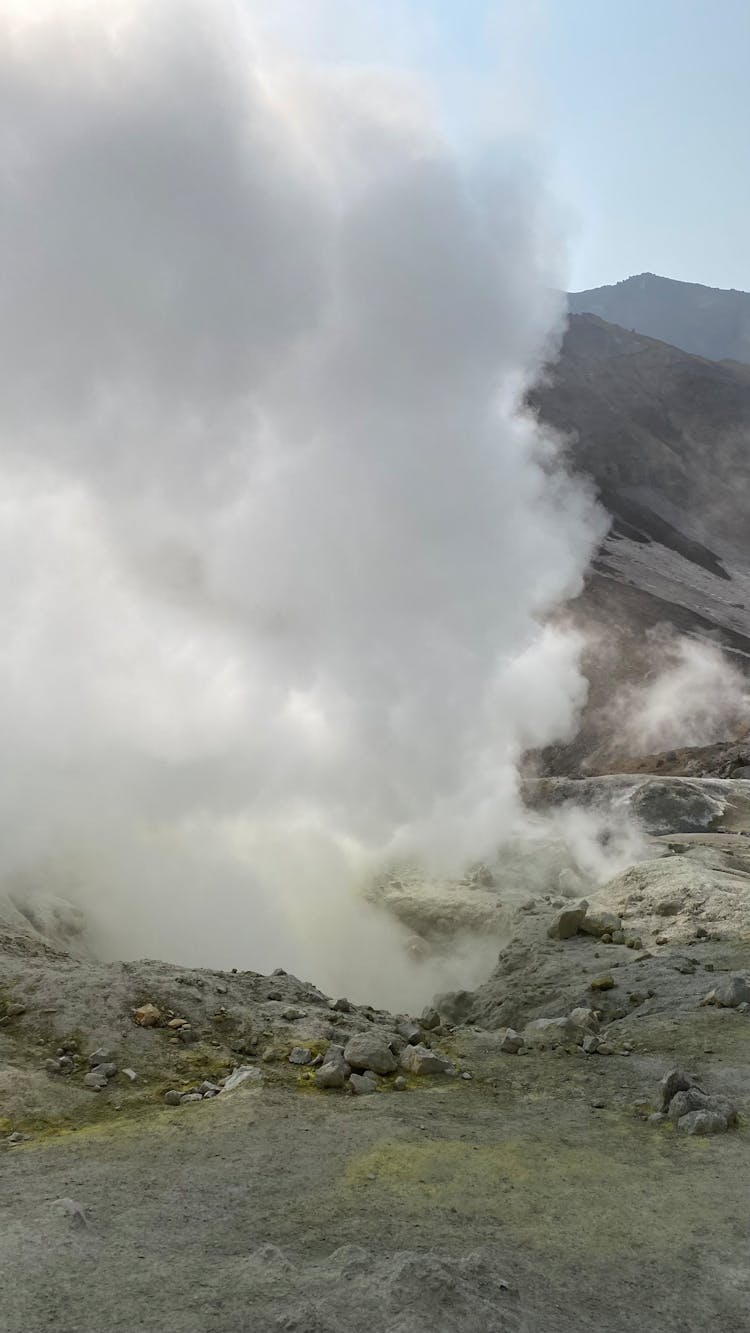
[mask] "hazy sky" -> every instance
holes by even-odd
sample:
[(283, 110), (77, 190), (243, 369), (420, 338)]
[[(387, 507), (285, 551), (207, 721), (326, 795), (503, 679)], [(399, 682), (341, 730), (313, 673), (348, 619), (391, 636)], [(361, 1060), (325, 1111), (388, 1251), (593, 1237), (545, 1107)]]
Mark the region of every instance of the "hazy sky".
[(436, 84), (448, 129), (463, 136), (494, 122), (537, 141), (560, 203), (570, 251), (570, 287), (578, 290), (646, 270), (716, 286), (750, 288), (750, 81), (747, 76), (750, 47), (750, 5), (747, 0), (409, 0), (322, 1), (271, 0), (274, 19), (326, 57), (379, 60), (422, 71)]

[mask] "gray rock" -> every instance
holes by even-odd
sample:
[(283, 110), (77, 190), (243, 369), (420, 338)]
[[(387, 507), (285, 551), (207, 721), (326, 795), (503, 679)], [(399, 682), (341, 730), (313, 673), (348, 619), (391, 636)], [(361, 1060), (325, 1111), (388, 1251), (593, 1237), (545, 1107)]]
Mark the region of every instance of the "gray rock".
[(222, 1093), (229, 1093), (248, 1083), (261, 1083), (263, 1080), (263, 1073), (259, 1068), (252, 1066), (238, 1066), (227, 1078), (223, 1080)]
[(535, 1046), (552, 1047), (564, 1044), (581, 1045), (585, 1034), (584, 1028), (567, 1017), (543, 1018), (532, 1021), (525, 1026), (523, 1035), (526, 1042)]
[(355, 1033), (345, 1047), (344, 1058), (354, 1071), (360, 1072), (370, 1070), (382, 1075), (396, 1071), (397, 1061), (386, 1040), (376, 1032)]
[(440, 1056), (425, 1046), (407, 1046), (402, 1052), (400, 1058), (401, 1067), (412, 1073), (420, 1075), (440, 1075), (451, 1074), (455, 1072), (454, 1067), (450, 1061)]
[(351, 1011), (352, 1007), (351, 1002), (345, 997), (341, 997), (337, 999), (329, 1001), (329, 1008), (334, 1011), (338, 1012), (347, 1013)]
[(740, 974), (734, 974), (719, 983), (711, 994), (712, 998), (707, 996), (703, 1004), (713, 1003), (721, 1007), (735, 1008), (744, 1003), (750, 1003), (750, 984), (745, 976)]
[(679, 1131), (692, 1135), (709, 1135), (726, 1132), (729, 1126), (724, 1116), (717, 1112), (706, 1109), (692, 1111), (682, 1116), (677, 1123)]
[(592, 1033), (588, 1033), (584, 1038), (582, 1044), (583, 1051), (587, 1054), (596, 1054), (601, 1044), (598, 1036)]
[(367, 1095), (375, 1093), (377, 1090), (376, 1082), (371, 1078), (356, 1073), (352, 1073), (349, 1078), (348, 1083), (353, 1093), (357, 1095)]
[(548, 928), (547, 933), (549, 938), (564, 940), (571, 938), (577, 934), (585, 917), (588, 907), (587, 900), (583, 900), (575, 906), (564, 907), (556, 916)]
[(179, 1029), (177, 1034), (180, 1041), (184, 1044), (189, 1044), (193, 1043), (195, 1039), (195, 1035), (192, 1028), (188, 1025), (184, 1025)]
[(292, 1049), (288, 1058), (288, 1062), (294, 1065), (303, 1066), (312, 1062), (313, 1054), (309, 1048), (296, 1047)]
[(131, 1068), (124, 1068), (122, 1071), (123, 1076), (127, 1078), (130, 1083), (137, 1081), (137, 1073)]
[(315, 1071), (314, 1078), (315, 1085), (322, 1089), (337, 1089), (344, 1087), (350, 1072), (350, 1067), (342, 1061), (326, 1062)]
[(29, 1137), (18, 1131), (15, 1131), (7, 1136), (5, 1140), (9, 1145), (14, 1146), (23, 1142)]
[(94, 1067), (91, 1072), (94, 1073), (99, 1072), (108, 1080), (117, 1074), (117, 1065), (113, 1062), (110, 1061)]
[(657, 1112), (650, 1114), (647, 1118), (647, 1123), (651, 1125), (659, 1125), (665, 1123), (668, 1117), (663, 1113)]
[(305, 1011), (293, 1006), (291, 1006), (283, 1010), (282, 1014), (282, 1018), (286, 1021), (292, 1022), (301, 1019), (305, 1017)]
[(112, 1061), (112, 1054), (108, 1049), (103, 1047), (97, 1049), (89, 1056), (88, 1060), (89, 1068), (94, 1068), (103, 1065)]
[(190, 1092), (181, 1095), (180, 1100), (180, 1105), (201, 1102), (203, 1098), (202, 1094), (198, 1092)]
[(397, 1076), (392, 1085), (394, 1090), (399, 1092), (406, 1091), (408, 1087), (407, 1080), (402, 1076)]
[(396, 1033), (408, 1044), (418, 1045), (421, 1038), (421, 1031), (419, 1027), (410, 1020), (405, 1020), (399, 1022), (396, 1026)]
[(45, 1061), (45, 1071), (54, 1075), (58, 1075), (62, 1073), (61, 1063), (60, 1059), (51, 1058)]
[(58, 1059), (59, 1068), (59, 1072), (64, 1075), (71, 1073), (74, 1069), (74, 1062), (69, 1055), (64, 1054)]
[(667, 1114), (670, 1121), (676, 1123), (687, 1114), (704, 1109), (708, 1106), (708, 1097), (699, 1089), (695, 1087), (690, 1088), (676, 1093), (670, 1102)]
[(513, 1054), (518, 1054), (524, 1044), (524, 1037), (512, 1028), (506, 1028), (500, 1037), (499, 1045), (499, 1049), (502, 1053)]
[(622, 930), (622, 922), (620, 917), (611, 912), (594, 909), (589, 909), (585, 914), (580, 925), (580, 932), (597, 937), (617, 931)]
[(422, 1028), (429, 1031), (440, 1026), (440, 1014), (433, 1006), (427, 1006), (422, 1012), (420, 1019), (420, 1024)]
[(572, 1010), (568, 1017), (574, 1023), (591, 1032), (597, 1032), (599, 1024), (595, 1010), (587, 1006), (579, 1006)]
[(217, 1094), (222, 1090), (219, 1086), (208, 1080), (204, 1080), (199, 1086), (198, 1091), (204, 1096), (208, 1094), (213, 1095)]
[(84, 1076), (83, 1082), (86, 1087), (96, 1091), (100, 1091), (107, 1087), (107, 1078), (99, 1069), (95, 1069)]
[(164, 1095), (163, 1099), (166, 1105), (176, 1106), (180, 1104), (182, 1094), (176, 1090), (169, 1090)]
[(662, 1080), (660, 1087), (662, 1098), (662, 1112), (667, 1113), (672, 1099), (676, 1093), (689, 1090), (694, 1085), (694, 1080), (684, 1071), (675, 1068), (667, 1073)]

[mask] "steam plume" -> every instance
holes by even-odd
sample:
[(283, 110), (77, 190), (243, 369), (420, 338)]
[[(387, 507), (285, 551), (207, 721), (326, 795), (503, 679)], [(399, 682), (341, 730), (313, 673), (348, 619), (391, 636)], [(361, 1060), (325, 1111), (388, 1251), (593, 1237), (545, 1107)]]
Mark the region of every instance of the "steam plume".
[(405, 994), (396, 928), (350, 898), (353, 879), (386, 855), (425, 855), (450, 866), (489, 847), (513, 818), (517, 754), (569, 731), (583, 694), (575, 639), (539, 627), (546, 610), (576, 592), (600, 524), (590, 498), (555, 469), (555, 444), (518, 405), (558, 328), (554, 240), (545, 233), (545, 199), (531, 177), (494, 152), (463, 162), (440, 139), (421, 89), (381, 73), (294, 66), (263, 50), (243, 7), (226, 0), (0, 3), (0, 244), (4, 274), (0, 328), (0, 594), (5, 629), (0, 691), (5, 776), (0, 791), (1, 866), (6, 883), (62, 887), (94, 907), (103, 950), (159, 953), (187, 961), (266, 968), (281, 962), (327, 986)]

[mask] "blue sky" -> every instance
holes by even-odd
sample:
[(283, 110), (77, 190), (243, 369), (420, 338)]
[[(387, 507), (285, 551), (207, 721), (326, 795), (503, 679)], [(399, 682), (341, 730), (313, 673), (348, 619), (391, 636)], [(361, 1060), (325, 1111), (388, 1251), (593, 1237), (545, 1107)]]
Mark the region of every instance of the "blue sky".
[(571, 289), (593, 286), (647, 270), (686, 280), (750, 290), (750, 0), (347, 0), (275, 0), (274, 14), (284, 13), (323, 58), (382, 62), (412, 69), (434, 83), (449, 132), (468, 140), (493, 124), (533, 144), (550, 176), (568, 237)]

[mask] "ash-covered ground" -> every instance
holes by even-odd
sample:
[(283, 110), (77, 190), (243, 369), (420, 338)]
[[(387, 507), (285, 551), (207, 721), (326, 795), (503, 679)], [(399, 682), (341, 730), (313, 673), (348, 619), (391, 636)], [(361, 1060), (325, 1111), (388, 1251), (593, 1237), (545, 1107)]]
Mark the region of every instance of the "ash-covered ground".
[[(746, 1176), (750, 1091), (750, 781), (616, 776), (583, 781), (548, 779), (529, 786), (526, 799), (537, 817), (576, 807), (640, 821), (641, 858), (583, 894), (570, 866), (546, 867), (537, 893), (508, 893), (501, 858), (441, 892), (434, 914), (415, 912), (416, 887), (394, 877), (379, 888), (383, 909), (405, 914), (436, 946), (449, 902), (495, 901), (504, 946), (479, 989), (443, 994), (418, 1015), (394, 1014), (320, 993), (313, 982), (283, 972), (209, 971), (154, 961), (102, 963), (84, 954), (80, 921), (61, 904), (4, 910), (0, 970), (3, 1329), (186, 1330), (204, 1333), (471, 1330), (579, 1333), (743, 1327), (750, 1293)], [(492, 934), (490, 917), (468, 905), (461, 926)]]

